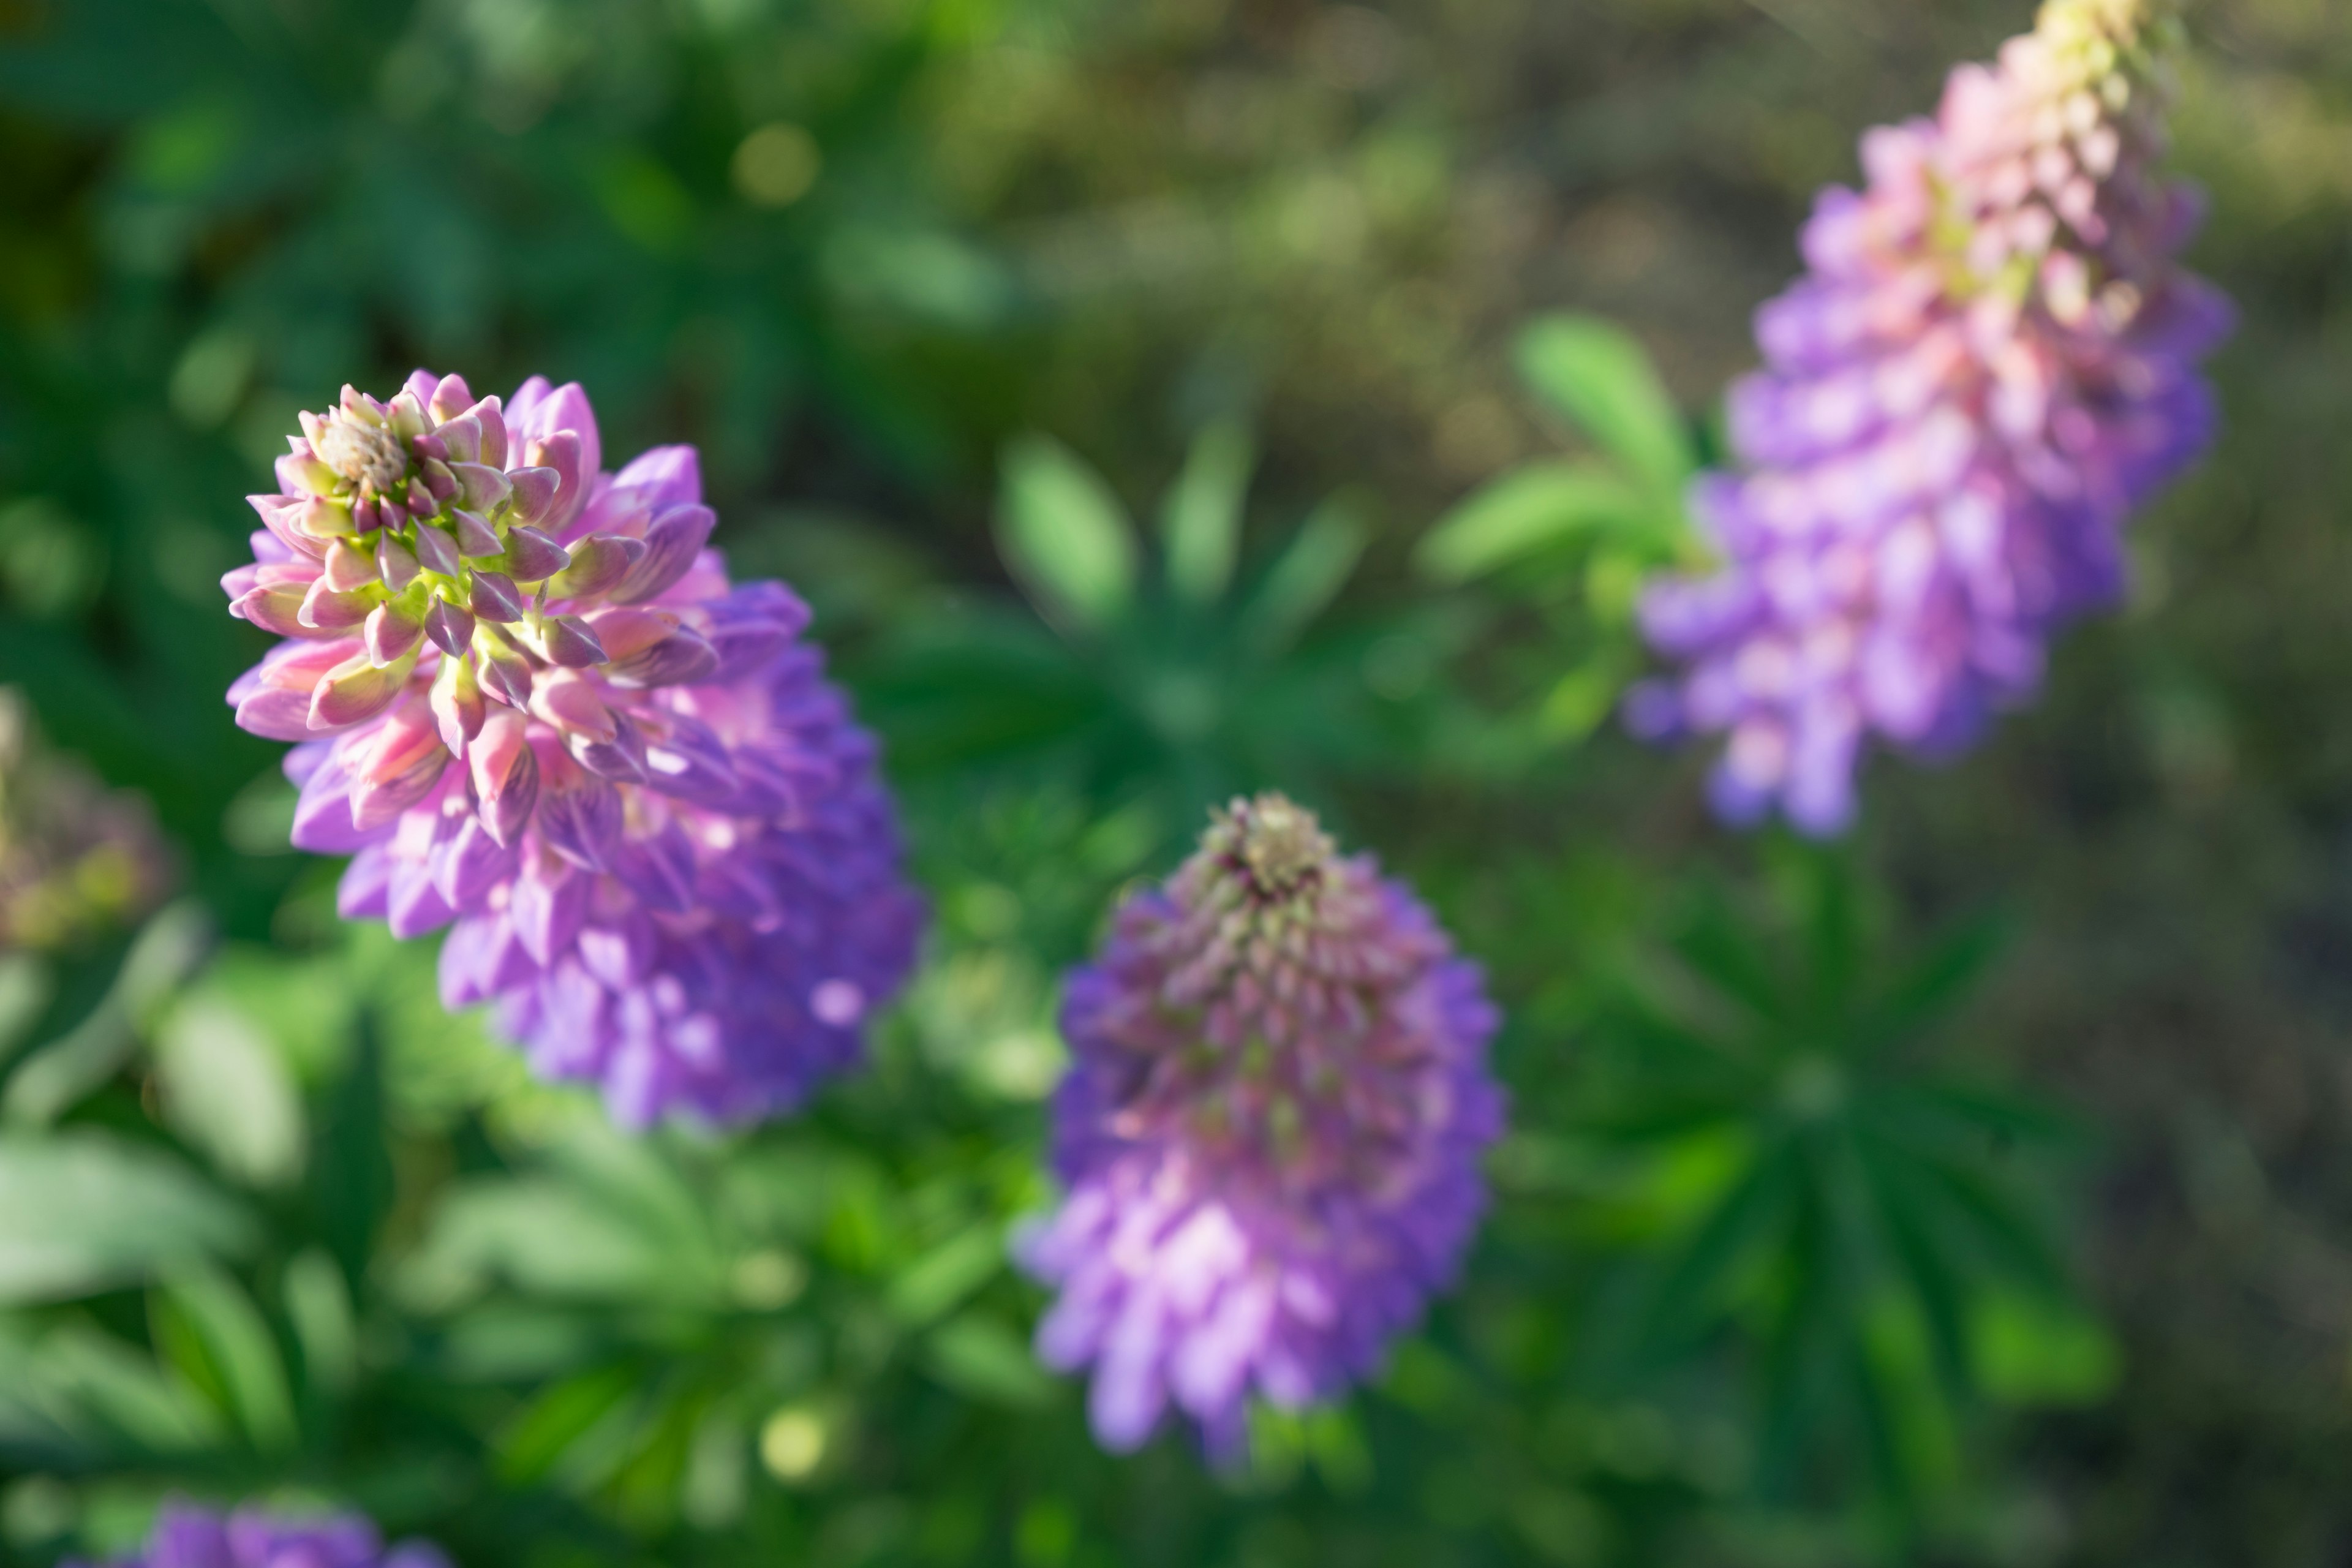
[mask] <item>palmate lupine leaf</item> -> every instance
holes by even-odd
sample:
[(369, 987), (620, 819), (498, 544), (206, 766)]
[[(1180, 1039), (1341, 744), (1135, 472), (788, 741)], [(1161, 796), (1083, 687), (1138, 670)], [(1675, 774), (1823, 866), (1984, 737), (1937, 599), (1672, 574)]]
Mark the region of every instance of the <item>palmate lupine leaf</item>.
[(1906, 1515), (1956, 1482), (1969, 1415), (1992, 1395), (1977, 1375), (1976, 1323), (2004, 1300), (2043, 1301), (2049, 1322), (2084, 1321), (2054, 1232), (2049, 1179), (2068, 1142), (2063, 1117), (1938, 1065), (1921, 1052), (1981, 978), (2003, 927), (1992, 919), (1969, 922), (1913, 963), (1896, 963), (1873, 933), (1872, 905), (1851, 868), (1825, 854), (1801, 853), (1778, 864), (1776, 918), (1758, 920), (1711, 886), (1695, 890), (1671, 942), (1682, 977), (1633, 982), (1603, 1018), (1587, 1127), (1605, 1140), (1664, 1153), (1701, 1140), (1737, 1154), (1722, 1184), (1644, 1266), (1634, 1345), (1640, 1363), (1660, 1367), (1710, 1345), (1745, 1346), (1758, 1403), (1759, 1486), (1801, 1493), (1822, 1466), (1859, 1459), (1889, 1502)]

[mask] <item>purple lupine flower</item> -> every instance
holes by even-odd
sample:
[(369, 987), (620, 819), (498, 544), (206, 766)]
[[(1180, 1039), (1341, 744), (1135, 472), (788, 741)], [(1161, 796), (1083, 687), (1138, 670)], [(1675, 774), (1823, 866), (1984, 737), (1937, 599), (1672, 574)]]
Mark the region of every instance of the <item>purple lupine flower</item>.
[(281, 493), (249, 498), (268, 529), (252, 536), (257, 561), (223, 580), (236, 614), (287, 638), (229, 691), (243, 728), (297, 744), (286, 765), (301, 792), (292, 836), (298, 847), (352, 857), (339, 898), (346, 918), (384, 918), (402, 938), (451, 926), (441, 956), (442, 998), (452, 1008), (487, 1000), (542, 1076), (599, 1082), (617, 1120), (640, 1126), (673, 1110), (730, 1122), (782, 1111), (858, 1055), (861, 1021), (904, 980), (921, 922), (920, 904), (902, 878), (895, 813), (877, 774), (875, 748), (803, 641), (807, 609), (778, 583), (730, 585), (691, 447), (660, 447), (605, 474), (594, 416), (581, 388), (531, 379), (505, 404), (421, 370), (387, 403), (345, 388), (339, 408), (310, 416), (278, 467)]
[(118, 1562), (112, 1568), (449, 1568), (449, 1559), (436, 1547), (423, 1542), (402, 1542), (386, 1548), (374, 1526), (363, 1517), (351, 1514), (303, 1517), (276, 1515), (247, 1504), (226, 1515), (176, 1500), (164, 1504), (142, 1549)]
[(1935, 118), (1871, 132), (1862, 142), (1866, 189), (1825, 191), (1802, 237), (1809, 272), (1756, 319), (1766, 368), (1732, 389), (1729, 428), (1739, 468), (1700, 480), (1693, 509), (1724, 561), (1717, 575), (1654, 584), (1643, 606), (1648, 640), (1685, 668), (1630, 694), (1628, 720), (1639, 733), (1726, 732), (1711, 795), (1721, 816), (1745, 824), (1777, 806), (1806, 832), (1833, 834), (1852, 818), (1853, 773), (1869, 736), (1924, 759), (1948, 756), (1974, 742), (1992, 713), (2032, 695), (2054, 629), (2121, 594), (2121, 528), (2131, 510), (2201, 453), (2215, 427), (2211, 397), (2195, 364), (2229, 330), (2228, 301), (2174, 262), (2202, 212), (2192, 193), (2152, 172), (2163, 147), (2164, 48), (2178, 31), (2167, 0), (2047, 0), (2034, 33), (2009, 41), (1995, 65), (1958, 68)]
[(1218, 813), (1197, 851), (1167, 883), (1123, 902), (1102, 955), (1069, 976), (1061, 1023), (1076, 1060), (1055, 1101), (1055, 1165), (1067, 1191), (1061, 1207), (1021, 1240), (1024, 1265), (1061, 1293), (1037, 1332), (1039, 1356), (1061, 1371), (1092, 1365), (1091, 1423), (1106, 1447), (1128, 1451), (1146, 1441), (1171, 1403), (1198, 1423), (1213, 1455), (1230, 1457), (1242, 1446), (1250, 1394), (1287, 1407), (1329, 1397), (1374, 1369), (1384, 1349), (1456, 1275), (1486, 1200), (1478, 1159), (1501, 1129), (1504, 1105), (1484, 1058), (1497, 1020), (1476, 967), (1454, 956), (1449, 939), (1403, 884), (1381, 879), (1370, 857), (1342, 858), (1311, 815), (1274, 794)]

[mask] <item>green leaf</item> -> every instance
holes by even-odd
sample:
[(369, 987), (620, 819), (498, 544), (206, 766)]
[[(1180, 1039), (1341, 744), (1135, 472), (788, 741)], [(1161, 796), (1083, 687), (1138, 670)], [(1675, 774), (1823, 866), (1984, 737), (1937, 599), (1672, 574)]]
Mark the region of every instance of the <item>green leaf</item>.
[(1984, 1293), (1974, 1304), (1968, 1319), (1970, 1356), (1977, 1381), (1990, 1398), (2015, 1406), (2081, 1406), (2098, 1404), (2113, 1392), (2121, 1373), (2121, 1354), (2106, 1327), (2072, 1302), (2005, 1290)]
[(1003, 1266), (1003, 1240), (992, 1226), (980, 1226), (967, 1229), (919, 1258), (891, 1281), (886, 1300), (892, 1316), (903, 1326), (915, 1329), (938, 1319), (985, 1283)]
[(404, 1296), (423, 1310), (446, 1310), (501, 1282), (529, 1294), (558, 1300), (716, 1300), (724, 1289), (724, 1278), (692, 1245), (667, 1236), (594, 1193), (547, 1177), (481, 1177), (456, 1187), (436, 1210), (424, 1244), (408, 1260), (401, 1279)]
[(1598, 318), (1561, 315), (1540, 319), (1520, 334), (1517, 356), (1521, 373), (1531, 386), (1654, 490), (1677, 497), (1696, 465), (1688, 428), (1643, 347), (1622, 329)]
[(1161, 521), (1169, 582), (1177, 596), (1198, 605), (1215, 602), (1229, 585), (1237, 552), (1244, 498), (1255, 456), (1248, 432), (1234, 424), (1222, 422), (1206, 427), (1194, 441), (1181, 472), (1164, 501)]
[(254, 1237), (246, 1212), (175, 1159), (92, 1131), (49, 1136), (0, 1137), (0, 1304), (69, 1299), (139, 1281), (165, 1268), (244, 1248)]
[(1315, 510), (1270, 569), (1243, 616), (1241, 638), (1262, 658), (1272, 658), (1287, 648), (1304, 628), (1332, 602), (1351, 574), (1369, 539), (1367, 527), (1348, 498), (1335, 496)]
[(257, 1187), (283, 1186), (299, 1173), (307, 1141), (301, 1101), (284, 1058), (244, 1012), (212, 996), (189, 997), (169, 1014), (158, 1032), (155, 1049), (163, 1108), (171, 1125), (232, 1179)]
[(1015, 442), (1005, 453), (997, 521), (998, 544), (1010, 570), (1042, 612), (1067, 630), (1098, 631), (1120, 616), (1132, 600), (1138, 569), (1133, 530), (1123, 508), (1098, 475), (1060, 444), (1041, 436)]
[(292, 1446), (297, 1433), (289, 1383), (274, 1336), (252, 1301), (232, 1279), (216, 1269), (200, 1267), (179, 1271), (158, 1290), (155, 1304), (158, 1342), (193, 1383), (212, 1391), (257, 1449), (279, 1452)]
[(282, 1285), (286, 1309), (300, 1350), (304, 1384), (311, 1398), (343, 1393), (353, 1382), (357, 1368), (357, 1330), (350, 1293), (339, 1268), (324, 1251), (314, 1247), (292, 1258), (286, 1269)]
[(10, 1121), (37, 1125), (49, 1123), (118, 1072), (136, 1048), (139, 1034), (152, 1024), (154, 1013), (197, 966), (211, 943), (211, 925), (200, 905), (184, 900), (153, 915), (134, 942), (105, 997), (75, 1029), (35, 1051), (10, 1079), (0, 1109)]
[(1546, 462), (1528, 464), (1503, 475), (1472, 493), (1438, 520), (1416, 549), (1416, 562), (1425, 574), (1446, 582), (1467, 581), (1543, 550), (1638, 527), (1654, 504), (1633, 487), (1598, 464)]
[(978, 1401), (1031, 1410), (1053, 1400), (1055, 1382), (1040, 1369), (1025, 1344), (1013, 1330), (991, 1314), (972, 1310), (944, 1323), (922, 1342), (923, 1365), (946, 1386)]
[(1780, 1146), (1765, 1149), (1754, 1165), (1692, 1237), (1669, 1259), (1654, 1289), (1643, 1334), (1654, 1352), (1674, 1347), (1722, 1312), (1759, 1250), (1782, 1234), (1801, 1207), (1803, 1174), (1801, 1162), (1791, 1148)]

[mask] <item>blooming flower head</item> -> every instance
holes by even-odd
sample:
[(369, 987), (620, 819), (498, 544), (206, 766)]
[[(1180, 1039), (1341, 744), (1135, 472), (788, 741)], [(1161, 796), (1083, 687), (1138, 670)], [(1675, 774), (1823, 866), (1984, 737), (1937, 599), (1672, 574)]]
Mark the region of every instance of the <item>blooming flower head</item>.
[(1288, 1407), (1330, 1396), (1373, 1369), (1384, 1349), (1455, 1276), (1485, 1202), (1478, 1157), (1501, 1129), (1503, 1103), (1484, 1060), (1496, 1020), (1480, 979), (1404, 885), (1381, 879), (1370, 857), (1342, 858), (1311, 815), (1274, 794), (1218, 813), (1196, 852), (1166, 884), (1127, 900), (1099, 959), (1069, 976), (1061, 1026), (1076, 1059), (1055, 1100), (1055, 1164), (1067, 1190), (1061, 1208), (1023, 1241), (1024, 1263), (1061, 1295), (1037, 1333), (1040, 1357), (1061, 1370), (1092, 1365), (1090, 1412), (1098, 1437), (1117, 1450), (1141, 1445), (1171, 1402), (1199, 1424), (1213, 1453), (1232, 1454), (1242, 1441), (1250, 1394)]
[(1956, 69), (1935, 118), (1871, 132), (1862, 143), (1866, 189), (1825, 191), (1802, 237), (1809, 273), (1757, 316), (1765, 368), (1733, 388), (1729, 405), (1738, 470), (1701, 479), (1693, 508), (1724, 562), (1717, 575), (1657, 583), (1643, 606), (1648, 639), (1685, 668), (1634, 690), (1628, 716), (1639, 731), (1727, 733), (1712, 791), (1721, 815), (1746, 823), (1779, 805), (1801, 829), (1834, 833), (1852, 817), (1853, 775), (1868, 735), (1922, 757), (1949, 755), (1973, 742), (1993, 712), (2032, 693), (2054, 628), (2121, 594), (2121, 526), (2133, 508), (2196, 458), (2211, 437), (2214, 412), (2195, 364), (2228, 331), (2227, 301), (2174, 262), (2200, 216), (2191, 193), (2158, 178), (2167, 46), (2178, 30), (2166, 0), (2046, 0), (2034, 32), (2007, 43), (1995, 64)]
[(435, 1546), (422, 1542), (404, 1542), (386, 1548), (374, 1526), (363, 1517), (350, 1514), (304, 1518), (281, 1517), (246, 1505), (226, 1515), (184, 1502), (165, 1503), (142, 1549), (113, 1568), (449, 1568), (448, 1558)]
[(383, 918), (404, 938), (453, 925), (441, 954), (442, 995), (451, 1007), (495, 999), (502, 1026), (545, 1076), (600, 1082), (617, 1118), (639, 1125), (674, 1110), (724, 1122), (782, 1110), (857, 1054), (860, 1020), (904, 978), (920, 922), (919, 904), (901, 879), (894, 813), (877, 776), (875, 750), (800, 637), (807, 610), (780, 584), (730, 584), (716, 552), (692, 447), (660, 447), (605, 474), (594, 416), (582, 390), (533, 378), (505, 403), (421, 370), (387, 403), (345, 388), (340, 407), (304, 419), (278, 470), (281, 492), (249, 498), (268, 529), (253, 536), (256, 562), (224, 579), (234, 613), (286, 638), (228, 693), (245, 729), (298, 743), (287, 768), (301, 789), (292, 837), (300, 848), (353, 856), (340, 892), (345, 916)]

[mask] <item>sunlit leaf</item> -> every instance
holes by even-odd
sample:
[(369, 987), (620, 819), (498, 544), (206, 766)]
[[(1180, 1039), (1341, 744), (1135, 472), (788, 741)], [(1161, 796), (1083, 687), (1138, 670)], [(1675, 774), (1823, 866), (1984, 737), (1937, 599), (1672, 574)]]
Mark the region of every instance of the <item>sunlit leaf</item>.
[(173, 1127), (230, 1178), (255, 1186), (276, 1186), (289, 1181), (299, 1173), (306, 1147), (303, 1108), (284, 1059), (247, 1016), (224, 1001), (201, 995), (184, 1002), (167, 1016), (158, 1032), (155, 1051), (164, 1110)]
[(1333, 496), (1313, 512), (1275, 562), (1244, 614), (1243, 640), (1263, 657), (1281, 652), (1334, 599), (1352, 572), (1368, 542), (1369, 531), (1349, 499)]
[(1415, 557), (1423, 570), (1443, 580), (1465, 582), (1546, 549), (1637, 529), (1654, 504), (1643, 492), (1603, 466), (1590, 463), (1548, 462), (1528, 464), (1506, 474), (1472, 493), (1437, 521), (1419, 544)]
[(193, 1382), (215, 1393), (226, 1413), (257, 1447), (275, 1452), (291, 1447), (297, 1434), (289, 1381), (273, 1334), (248, 1296), (229, 1277), (211, 1268), (178, 1269), (157, 1291), (155, 1304), (158, 1342)]
[(253, 1225), (245, 1211), (173, 1158), (92, 1130), (48, 1135), (0, 1136), (0, 1303), (62, 1300), (136, 1282), (171, 1266), (245, 1248), (254, 1237)]
[(1620, 328), (1597, 317), (1559, 315), (1542, 318), (1523, 331), (1517, 347), (1520, 371), (1531, 385), (1641, 479), (1665, 493), (1677, 493), (1696, 463), (1688, 429), (1643, 346)]
[(1244, 501), (1255, 458), (1254, 445), (1246, 430), (1232, 423), (1209, 426), (1195, 438), (1181, 472), (1165, 498), (1161, 517), (1169, 584), (1179, 597), (1199, 605), (1212, 603), (1223, 595), (1231, 580), (1240, 537)]
[(1137, 573), (1135, 533), (1123, 508), (1098, 475), (1061, 445), (1045, 437), (1030, 437), (1013, 444), (1004, 454), (1002, 489), (997, 512), (997, 539), (1004, 559), (1024, 588), (1050, 617), (1074, 629), (1099, 630), (1124, 613), (1133, 595)]

